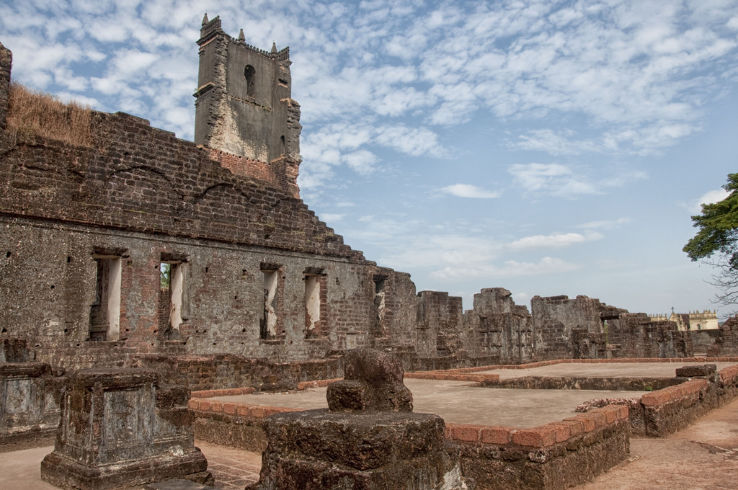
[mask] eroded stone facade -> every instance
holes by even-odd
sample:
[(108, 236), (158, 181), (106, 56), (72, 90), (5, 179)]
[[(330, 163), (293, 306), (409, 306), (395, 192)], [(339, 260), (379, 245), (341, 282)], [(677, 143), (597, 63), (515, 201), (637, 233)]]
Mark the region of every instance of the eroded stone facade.
[[(265, 52), (224, 34), (217, 19), (204, 23), (200, 38), (201, 68), (197, 105), (200, 145), (176, 138), (172, 133), (150, 127), (148, 121), (123, 113), (91, 113), (91, 145), (75, 146), (17, 128), (0, 130), (0, 336), (27, 341), (32, 360), (71, 370), (96, 366), (167, 365), (198, 388), (239, 386), (282, 387), (313, 377), (334, 377), (342, 372), (341, 352), (368, 346), (394, 351), (408, 369), (426, 369), (559, 358), (668, 357), (692, 355), (694, 342), (707, 352), (727, 354), (735, 352), (734, 327), (711, 332), (678, 332), (673, 322), (655, 322), (585, 297), (534, 298), (531, 311), (513, 302), (510, 292), (502, 288), (484, 289), (475, 296), (473, 308), (463, 312), (461, 298), (427, 290), (418, 294), (408, 274), (378, 266), (350, 247), (300, 200), (296, 182), (299, 165), (299, 115), (290, 94), (288, 50)], [(0, 128), (5, 126), (10, 75), (11, 52), (0, 47)], [(232, 148), (225, 141), (263, 142), (268, 152)], [(270, 107), (258, 124), (237, 112), (263, 110)], [(217, 126), (228, 113), (246, 126)], [(169, 283), (163, 288), (162, 268), (169, 270)], [(249, 82), (247, 66), (257, 73)]]

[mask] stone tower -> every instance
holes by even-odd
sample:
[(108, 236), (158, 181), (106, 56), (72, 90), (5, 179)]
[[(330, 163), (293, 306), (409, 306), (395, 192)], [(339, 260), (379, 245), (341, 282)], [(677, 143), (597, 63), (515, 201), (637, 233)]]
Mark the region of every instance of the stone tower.
[(289, 47), (278, 51), (274, 43), (270, 52), (259, 49), (246, 43), (242, 29), (238, 39), (232, 38), (222, 30), (219, 16), (208, 22), (207, 15), (203, 19), (199, 44), (199, 63), (198, 88), (194, 95), (196, 99), (195, 143), (224, 152), (263, 162), (272, 162), (279, 160), (290, 166), (299, 166), (300, 105), (291, 98), (291, 84)]

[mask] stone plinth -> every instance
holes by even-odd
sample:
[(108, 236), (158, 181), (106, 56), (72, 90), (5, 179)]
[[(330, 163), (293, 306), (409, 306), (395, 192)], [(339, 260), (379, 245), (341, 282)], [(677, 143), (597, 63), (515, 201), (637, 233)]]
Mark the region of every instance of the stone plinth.
[(96, 489), (141, 485), (151, 482), (175, 478), (184, 478), (199, 482), (213, 481), (207, 470), (207, 461), (198, 448), (194, 447), (191, 415), (186, 407), (190, 392), (184, 387), (161, 387), (156, 371), (141, 369), (91, 369), (79, 371), (70, 377), (61, 408), (61, 419), (54, 451), (45, 457), (41, 465), (41, 478), (61, 488)]
[(352, 412), (331, 412), (324, 409), (273, 415), (266, 420), (265, 425), (269, 445), (263, 457), (261, 479), (252, 489), (375, 489), (383, 488), (422, 489), (435, 488), (453, 466), (444, 450), (444, 421), (437, 415), (373, 411), (360, 413)]
[(36, 362), (2, 362), (0, 366), (0, 446), (7, 446), (13, 449), (24, 446), (31, 446), (53, 439), (59, 420), (59, 390), (60, 378), (52, 376), (49, 365)]
[(315, 410), (278, 414), (267, 418), (263, 425), (269, 443), (263, 455), (260, 481), (248, 488), (254, 490), (295, 489), (400, 489), (465, 488), (458, 464), (454, 464), (445, 450), (444, 439), (444, 420), (437, 415), (412, 413), (412, 394), (403, 383), (404, 372), (400, 361), (388, 353), (370, 349), (349, 351), (345, 357), (345, 379), (329, 385), (327, 395), (329, 410)]

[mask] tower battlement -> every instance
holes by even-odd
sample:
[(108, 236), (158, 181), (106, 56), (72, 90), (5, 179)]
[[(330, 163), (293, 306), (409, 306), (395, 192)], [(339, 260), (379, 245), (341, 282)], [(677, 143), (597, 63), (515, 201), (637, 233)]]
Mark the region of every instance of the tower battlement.
[(245, 42), (243, 29), (236, 40), (223, 31), (219, 16), (209, 21), (205, 15), (198, 42), (200, 58), (197, 89), (194, 94), (196, 101), (195, 143), (220, 151), (267, 163), (282, 159), (287, 165), (299, 166), (300, 105), (291, 98), (291, 81), (289, 47), (277, 50), (275, 43), (270, 51), (263, 50)]

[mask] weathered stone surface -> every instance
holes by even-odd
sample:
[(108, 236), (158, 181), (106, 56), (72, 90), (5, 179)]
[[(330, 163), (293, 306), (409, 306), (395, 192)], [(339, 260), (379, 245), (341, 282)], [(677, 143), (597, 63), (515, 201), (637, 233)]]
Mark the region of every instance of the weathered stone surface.
[(221, 20), (217, 17), (202, 25), (198, 42), (200, 61), (196, 107), (195, 143), (264, 162), (270, 162), (284, 156), (299, 165), (300, 105), (291, 98), (291, 81), (289, 48), (268, 52), (227, 35), (221, 28)]
[(6, 126), (6, 121), (9, 97), (9, 89), (12, 60), (12, 52), (0, 43), (0, 129), (4, 129)]
[(30, 353), (27, 347), (27, 343), (26, 339), (16, 338), (4, 338), (0, 340), (0, 363), (19, 363), (32, 361)]
[(269, 445), (264, 455), (260, 481), (252, 489), (316, 489), (361, 488), (370, 489), (389, 488), (420, 489), (437, 488), (454, 466), (444, 451), (443, 420), (437, 415), (388, 412), (331, 412), (324, 409), (275, 415), (266, 419), (265, 424)]
[(344, 359), (344, 380), (333, 383), (328, 386), (327, 393), (328, 404), (330, 411), (349, 410), (373, 410), (412, 411), (412, 393), (403, 383), (404, 370), (399, 359), (388, 353), (372, 349), (357, 349), (348, 352)]
[(0, 362), (0, 451), (32, 446), (52, 441), (59, 422), (60, 400), (64, 378), (53, 375), (48, 364), (33, 362)]
[(259, 482), (252, 489), (392, 489), (466, 488), (458, 466), (453, 464), (445, 450), (444, 420), (434, 414), (412, 414), (412, 395), (403, 382), (404, 372), (400, 360), (388, 353), (372, 349), (355, 349), (345, 355), (345, 380), (329, 384), (327, 394), (329, 410), (316, 410), (279, 414), (267, 418), (263, 425), (268, 441)]
[(473, 488), (490, 489), (534, 489), (549, 488), (553, 489), (566, 488), (585, 482), (594, 476), (607, 470), (627, 458), (629, 447), (629, 424), (627, 420), (622, 420), (602, 428), (592, 428), (561, 443), (552, 443), (552, 446), (533, 451), (527, 447), (512, 445), (481, 444), (456, 440), (448, 441), (447, 445), (450, 452), (460, 460), (462, 474), (477, 485)]
[(62, 413), (54, 451), (45, 457), (41, 465), (42, 479), (63, 488), (93, 489), (140, 485), (155, 481), (177, 478), (184, 478), (203, 483), (212, 482), (205, 457), (194, 445), (191, 414), (186, 406), (189, 395), (188, 390), (173, 386), (165, 387), (159, 386), (159, 377), (155, 371), (140, 369), (92, 369), (75, 372), (69, 379), (62, 405)]
[(717, 369), (716, 364), (705, 364), (703, 365), (689, 365), (681, 367), (676, 369), (676, 377), (705, 377), (712, 376), (716, 373)]

